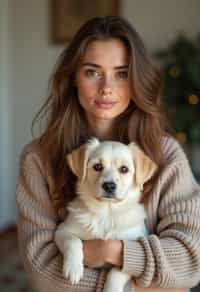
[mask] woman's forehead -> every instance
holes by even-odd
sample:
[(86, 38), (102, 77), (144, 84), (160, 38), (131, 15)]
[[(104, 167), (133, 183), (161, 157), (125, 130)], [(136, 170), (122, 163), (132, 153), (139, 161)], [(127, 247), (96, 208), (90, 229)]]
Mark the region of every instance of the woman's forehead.
[(111, 64), (111, 65), (117, 69), (122, 66), (128, 66), (129, 62), (128, 50), (122, 41), (118, 39), (112, 38), (113, 39), (105, 40), (96, 40), (91, 42), (87, 47), (81, 61), (82, 64), (92, 64), (92, 63), (98, 66)]

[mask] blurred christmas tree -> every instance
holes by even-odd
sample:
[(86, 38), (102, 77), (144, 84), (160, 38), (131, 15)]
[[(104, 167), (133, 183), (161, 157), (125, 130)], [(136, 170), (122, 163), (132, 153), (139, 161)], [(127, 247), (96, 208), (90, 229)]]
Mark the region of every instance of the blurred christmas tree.
[(177, 139), (182, 143), (200, 143), (200, 33), (194, 41), (189, 40), (186, 36), (182, 35), (177, 38), (174, 42), (172, 42), (168, 48), (164, 50), (157, 51), (155, 55), (161, 62), (164, 82), (162, 91), (164, 99), (164, 103), (168, 109), (169, 115), (173, 121), (172, 123), (175, 127), (177, 135)]

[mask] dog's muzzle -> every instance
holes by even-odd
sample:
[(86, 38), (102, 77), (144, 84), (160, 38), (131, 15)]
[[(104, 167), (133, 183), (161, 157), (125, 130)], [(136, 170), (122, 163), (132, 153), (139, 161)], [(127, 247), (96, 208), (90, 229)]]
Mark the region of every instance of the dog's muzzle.
[(104, 197), (108, 198), (112, 198), (115, 197), (115, 191), (117, 187), (116, 183), (112, 181), (108, 182), (104, 182), (102, 185), (102, 187), (105, 192)]

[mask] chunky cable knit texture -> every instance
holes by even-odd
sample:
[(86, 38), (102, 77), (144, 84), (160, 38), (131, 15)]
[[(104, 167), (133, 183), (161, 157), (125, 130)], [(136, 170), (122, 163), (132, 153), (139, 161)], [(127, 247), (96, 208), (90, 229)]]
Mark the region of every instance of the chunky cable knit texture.
[[(145, 204), (147, 215), (147, 225), (150, 235), (146, 238), (141, 238), (136, 241), (124, 241), (124, 257), (122, 270), (131, 274), (139, 286), (148, 287), (191, 287), (196, 285), (200, 279), (200, 188), (192, 174), (186, 157), (181, 147), (173, 138), (164, 138), (162, 144), (167, 163), (162, 169)], [(32, 283), (39, 292), (60, 292), (69, 291), (98, 292), (102, 291), (106, 275), (106, 270), (85, 268), (84, 277), (78, 285), (72, 286), (62, 275), (62, 258), (54, 242), (54, 235), (59, 219), (58, 214), (53, 207), (51, 187), (52, 181), (49, 171), (44, 169), (40, 149), (36, 141), (34, 141), (25, 147), (22, 153), (20, 163), (20, 171), (18, 180), (16, 196), (19, 216), (18, 220), (19, 244), (25, 267)], [(131, 284), (126, 290), (131, 292)]]

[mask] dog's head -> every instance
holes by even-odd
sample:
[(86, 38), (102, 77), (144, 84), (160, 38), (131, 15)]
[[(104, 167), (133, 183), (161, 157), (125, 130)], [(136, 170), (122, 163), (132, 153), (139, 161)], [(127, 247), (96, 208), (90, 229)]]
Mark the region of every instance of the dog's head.
[(101, 201), (108, 200), (112, 202), (116, 202), (124, 200), (132, 193), (129, 191), (138, 188), (141, 190), (145, 182), (149, 180), (157, 169), (156, 164), (134, 143), (130, 143), (128, 146), (119, 142), (114, 142), (110, 141), (100, 142), (96, 139), (92, 139), (86, 144), (75, 150), (70, 154), (67, 155), (67, 159), (72, 172), (78, 177), (79, 191), (82, 194), (87, 193), (87, 197), (89, 196)]

